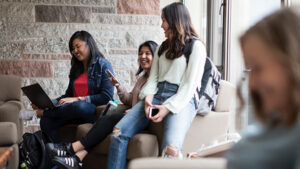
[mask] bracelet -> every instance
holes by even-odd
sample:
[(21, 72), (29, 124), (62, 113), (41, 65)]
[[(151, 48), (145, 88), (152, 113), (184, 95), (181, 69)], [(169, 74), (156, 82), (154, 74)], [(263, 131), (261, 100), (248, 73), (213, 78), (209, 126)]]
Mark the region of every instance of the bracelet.
[(85, 101), (84, 97), (80, 97), (79, 95), (78, 100), (81, 101)]

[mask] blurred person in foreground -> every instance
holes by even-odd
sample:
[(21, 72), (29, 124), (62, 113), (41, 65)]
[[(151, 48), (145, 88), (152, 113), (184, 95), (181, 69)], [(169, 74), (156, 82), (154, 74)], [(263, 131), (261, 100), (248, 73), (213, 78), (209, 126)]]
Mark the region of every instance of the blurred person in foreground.
[(249, 79), (249, 89), (251, 100), (253, 104), (255, 116), (259, 123), (256, 128), (255, 132), (249, 133), (229, 151), (226, 156), (228, 169), (300, 169), (300, 124), (299, 120), (300, 104), (300, 17), (295, 13), (295, 9), (282, 9), (266, 17), (248, 30), (241, 36), (240, 41), (246, 68), (250, 70)]

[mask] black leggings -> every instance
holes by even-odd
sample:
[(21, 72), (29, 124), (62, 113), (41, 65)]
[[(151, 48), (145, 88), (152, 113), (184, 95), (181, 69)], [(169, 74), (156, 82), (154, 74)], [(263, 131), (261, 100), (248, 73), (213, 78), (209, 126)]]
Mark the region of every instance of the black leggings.
[(121, 113), (119, 113), (115, 114), (106, 116), (103, 116), (96, 121), (93, 125), (93, 126), (90, 130), (85, 137), (81, 138), (80, 141), (85, 148), (85, 150), (89, 152), (98, 144), (102, 141), (112, 132), (114, 127), (122, 118), (125, 114)]

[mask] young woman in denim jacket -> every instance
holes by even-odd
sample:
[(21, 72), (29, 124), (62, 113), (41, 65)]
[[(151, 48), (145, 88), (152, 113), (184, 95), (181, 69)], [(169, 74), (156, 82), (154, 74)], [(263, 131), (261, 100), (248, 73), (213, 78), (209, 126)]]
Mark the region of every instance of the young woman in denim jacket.
[[(186, 7), (181, 3), (173, 3), (162, 9), (162, 27), (164, 31), (166, 39), (159, 48), (160, 57), (157, 50), (155, 54), (149, 78), (145, 86), (140, 93), (139, 97), (144, 100), (135, 105), (121, 120), (115, 127), (111, 139), (107, 164), (108, 169), (126, 169), (126, 160), (127, 148), (129, 140), (133, 135), (146, 128), (150, 121), (157, 122), (163, 121), (164, 125), (164, 135), (162, 147), (164, 157), (181, 157), (181, 150), (185, 136), (196, 114), (196, 107), (194, 98), (194, 94), (196, 90), (197, 83), (201, 82), (206, 56), (206, 49), (201, 41), (195, 41), (188, 63), (186, 58), (183, 54), (186, 41), (193, 37), (197, 37), (191, 22), (190, 16)], [(159, 113), (152, 117), (149, 117), (149, 108), (159, 108)]]
[[(72, 143), (47, 143), (46, 148), (48, 153), (52, 158), (52, 162), (58, 166), (63, 169), (81, 169), (81, 162), (86, 156), (89, 152), (93, 150), (95, 146), (101, 142), (112, 132), (113, 128), (121, 119), (129, 109), (124, 112), (121, 112), (110, 115), (103, 116), (97, 119), (93, 126), (85, 136), (79, 140)], [(136, 83), (131, 92), (127, 92), (125, 88), (119, 84), (118, 80), (111, 78), (111, 84), (117, 87), (118, 95), (123, 104), (131, 107), (135, 105), (139, 100), (138, 96), (142, 88), (145, 84), (149, 76), (154, 54), (155, 51), (158, 45), (152, 41), (146, 41), (139, 46), (138, 53), (138, 58), (139, 68), (136, 74), (138, 78)], [(140, 76), (140, 74), (144, 74)]]
[(97, 119), (95, 115), (96, 106), (103, 105), (113, 98), (114, 88), (111, 84), (105, 70), (108, 69), (113, 72), (110, 62), (106, 60), (98, 49), (95, 41), (89, 33), (85, 31), (76, 31), (69, 40), (69, 49), (72, 56), (71, 63), (71, 68), (69, 76), (69, 84), (65, 94), (58, 98), (53, 100), (53, 102), (60, 106), (53, 109), (45, 110), (38, 109), (35, 105), (31, 105), (37, 112), (38, 117), (41, 117), (40, 124), (41, 129), (52, 138), (54, 142), (58, 142), (57, 129), (66, 124), (71, 124), (93, 123)]

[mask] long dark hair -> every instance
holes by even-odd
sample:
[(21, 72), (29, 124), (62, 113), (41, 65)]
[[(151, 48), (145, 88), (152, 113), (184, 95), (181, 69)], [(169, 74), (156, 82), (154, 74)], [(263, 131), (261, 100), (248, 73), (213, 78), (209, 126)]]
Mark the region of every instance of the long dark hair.
[[(145, 46), (149, 47), (149, 48), (151, 52), (153, 58), (154, 56), (154, 54), (158, 45), (156, 42), (152, 41), (147, 41), (143, 43), (139, 46), (138, 51), (139, 53), (141, 49), (141, 48)], [(136, 72), (136, 76), (138, 76), (141, 72), (145, 71), (144, 70), (141, 66), (140, 64), (138, 71)]]
[(198, 36), (192, 24), (189, 12), (185, 5), (181, 3), (172, 3), (162, 9), (162, 14), (165, 18), (169, 26), (169, 30), (168, 30), (171, 35), (171, 37), (170, 37), (163, 42), (159, 50), (161, 55), (164, 51), (168, 50), (166, 54), (166, 58), (170, 59), (174, 59), (179, 57), (182, 56), (186, 41), (193, 37), (198, 37)]
[(83, 63), (76, 58), (72, 52), (73, 50), (73, 41), (78, 38), (79, 39), (87, 43), (85, 44), (88, 45), (89, 49), (89, 52), (87, 65), (89, 65), (93, 62), (90, 61), (93, 61), (97, 59), (97, 57), (104, 57), (102, 53), (99, 50), (97, 46), (95, 41), (91, 35), (91, 34), (85, 31), (76, 31), (71, 37), (69, 41), (69, 50), (72, 56), (71, 61), (71, 67), (70, 71), (69, 78), (73, 79), (77, 77), (84, 72), (84, 68)]

